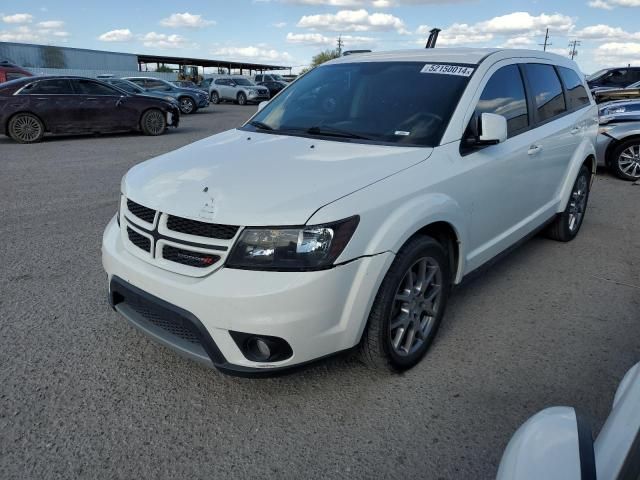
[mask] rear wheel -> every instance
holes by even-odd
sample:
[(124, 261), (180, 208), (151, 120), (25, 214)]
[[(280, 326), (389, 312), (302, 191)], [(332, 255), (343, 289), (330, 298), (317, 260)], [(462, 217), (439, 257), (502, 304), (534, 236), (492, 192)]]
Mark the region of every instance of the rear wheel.
[(189, 97), (181, 97), (179, 100), (180, 107), (180, 111), (184, 114), (190, 114), (195, 112), (196, 108), (195, 102)]
[(623, 142), (613, 151), (610, 162), (610, 167), (615, 175), (622, 179), (634, 181), (640, 179), (640, 137)]
[(389, 368), (396, 371), (401, 371), (412, 367), (419, 362), (426, 353), (434, 338), (444, 313), (450, 289), (451, 277), (448, 259), (444, 247), (431, 237), (419, 235), (413, 238), (400, 250), (385, 277), (376, 296), (361, 343), (361, 355), (364, 362), (376, 368)]
[(547, 230), (547, 236), (557, 241), (568, 242), (576, 237), (582, 224), (586, 210), (589, 194), (589, 183), (591, 174), (588, 168), (583, 165), (580, 170), (576, 179), (568, 202), (565, 211), (557, 215), (554, 221)]
[(215, 104), (219, 104), (220, 102), (220, 98), (217, 92), (216, 93), (215, 91), (211, 93), (210, 98), (211, 103)]
[(33, 143), (41, 141), (45, 132), (45, 127), (41, 120), (35, 115), (28, 113), (19, 113), (11, 118), (8, 125), (8, 134), (13, 140), (19, 143)]
[(167, 129), (167, 124), (165, 115), (159, 110), (153, 109), (145, 112), (141, 118), (140, 124), (142, 132), (146, 135), (155, 136), (163, 134)]
[(246, 105), (247, 101), (247, 99), (246, 95), (242, 92), (240, 92), (237, 97), (237, 101), (239, 105)]

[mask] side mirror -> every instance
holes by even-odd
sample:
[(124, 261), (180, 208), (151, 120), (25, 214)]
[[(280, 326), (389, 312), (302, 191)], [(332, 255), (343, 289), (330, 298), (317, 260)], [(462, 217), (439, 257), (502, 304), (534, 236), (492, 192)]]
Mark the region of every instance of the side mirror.
[(268, 101), (263, 101), (258, 104), (258, 111), (261, 111), (268, 103)]
[(503, 142), (507, 139), (507, 121), (504, 116), (490, 113), (482, 113), (479, 120), (479, 131), (477, 136), (479, 143), (487, 145), (495, 144)]

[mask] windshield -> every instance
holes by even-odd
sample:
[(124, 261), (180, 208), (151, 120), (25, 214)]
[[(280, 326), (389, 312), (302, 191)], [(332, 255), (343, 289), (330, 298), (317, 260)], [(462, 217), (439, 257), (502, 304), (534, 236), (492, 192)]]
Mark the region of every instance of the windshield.
[(608, 69), (601, 69), (592, 74), (587, 76), (586, 79), (587, 81), (591, 81), (598, 78), (608, 71)]
[(118, 87), (130, 93), (139, 93), (144, 92), (144, 89), (131, 82), (122, 80), (124, 81), (121, 81), (111, 82), (114, 86)]
[[(270, 133), (314, 135), (340, 137), (411, 146), (437, 146), (454, 110), (470, 76), (444, 73), (444, 68), (431, 68), (432, 73), (422, 73), (425, 62), (356, 62), (317, 67), (290, 85), (261, 110), (245, 127)], [(472, 65), (463, 69), (467, 75), (474, 71)]]
[(252, 82), (244, 78), (233, 78), (233, 80), (237, 85), (246, 86), (250, 86), (254, 85)]

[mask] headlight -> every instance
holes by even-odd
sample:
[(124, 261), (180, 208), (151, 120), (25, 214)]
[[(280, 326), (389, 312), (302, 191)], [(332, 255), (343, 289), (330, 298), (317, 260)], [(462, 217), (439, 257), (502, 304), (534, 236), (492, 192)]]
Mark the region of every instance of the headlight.
[(232, 268), (259, 270), (292, 271), (317, 270), (329, 268), (342, 252), (352, 236), (359, 222), (359, 217), (355, 216), (347, 219), (329, 224), (292, 228), (248, 228), (244, 230), (228, 258), (226, 266)]

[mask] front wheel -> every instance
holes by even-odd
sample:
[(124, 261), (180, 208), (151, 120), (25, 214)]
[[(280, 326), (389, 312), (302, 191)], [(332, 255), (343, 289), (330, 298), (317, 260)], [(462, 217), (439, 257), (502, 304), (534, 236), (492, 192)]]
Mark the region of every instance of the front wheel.
[(211, 93), (210, 98), (211, 103), (215, 104), (219, 104), (220, 100), (220, 98), (217, 92), (216, 93), (215, 91)]
[(167, 124), (165, 116), (160, 110), (154, 109), (147, 111), (142, 115), (140, 123), (142, 131), (144, 135), (155, 136), (163, 134), (167, 129)]
[(241, 92), (240, 92), (237, 97), (237, 101), (239, 105), (246, 105), (247, 103), (247, 98), (245, 94)]
[(552, 239), (563, 242), (567, 242), (572, 240), (577, 236), (583, 221), (588, 201), (589, 193), (589, 186), (591, 174), (588, 168), (583, 165), (580, 170), (573, 186), (569, 200), (565, 209), (562, 213), (557, 214), (553, 222), (549, 227), (547, 231), (547, 236)]
[(183, 114), (187, 114), (194, 113), (196, 109), (196, 106), (193, 100), (189, 97), (183, 97), (179, 99), (180, 106), (180, 110)]
[(417, 364), (427, 352), (436, 334), (444, 313), (451, 285), (451, 274), (447, 255), (443, 246), (431, 237), (421, 235), (413, 238), (400, 250), (385, 277), (376, 296), (361, 343), (361, 357), (367, 364), (376, 368), (388, 368), (395, 371), (407, 370)]
[(640, 139), (635, 138), (622, 143), (614, 150), (611, 158), (610, 165), (613, 173), (621, 179), (634, 181), (640, 179)]
[(45, 132), (45, 127), (41, 120), (35, 115), (28, 113), (19, 113), (10, 119), (7, 130), (10, 137), (15, 141), (19, 143), (33, 143), (41, 141)]

